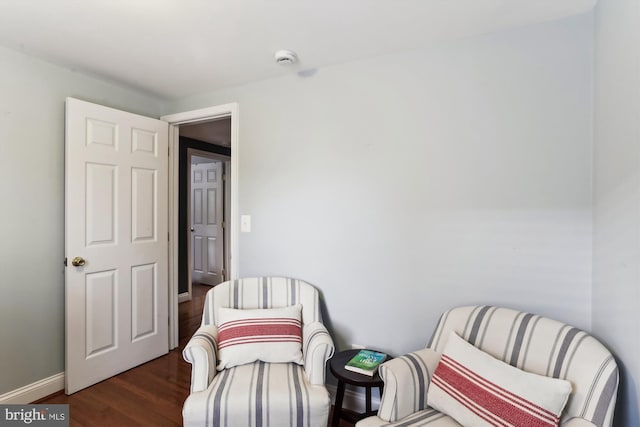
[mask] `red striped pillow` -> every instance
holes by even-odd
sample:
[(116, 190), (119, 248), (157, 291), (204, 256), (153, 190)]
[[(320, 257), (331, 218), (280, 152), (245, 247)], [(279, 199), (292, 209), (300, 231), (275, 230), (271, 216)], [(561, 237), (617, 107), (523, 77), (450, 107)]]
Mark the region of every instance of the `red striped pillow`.
[(227, 308), (219, 308), (217, 313), (218, 327), (218, 370), (254, 362), (259, 360), (272, 363), (303, 363), (302, 352), (301, 304), (282, 308), (240, 310)]
[(466, 427), (483, 426), (506, 426), (549, 427), (558, 425), (562, 411), (571, 391), (571, 385), (568, 381), (543, 376), (523, 371), (497, 359), (473, 346), (452, 332), (445, 347), (442, 357), (432, 377), (426, 400), (430, 406), (450, 416)]

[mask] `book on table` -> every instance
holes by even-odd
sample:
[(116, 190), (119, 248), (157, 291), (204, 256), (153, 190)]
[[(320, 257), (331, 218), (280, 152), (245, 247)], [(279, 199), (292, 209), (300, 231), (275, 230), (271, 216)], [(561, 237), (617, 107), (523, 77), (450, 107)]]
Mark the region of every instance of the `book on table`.
[(345, 365), (345, 369), (354, 372), (370, 376), (372, 376), (376, 373), (379, 366), (385, 360), (387, 356), (386, 354), (370, 350), (361, 350)]

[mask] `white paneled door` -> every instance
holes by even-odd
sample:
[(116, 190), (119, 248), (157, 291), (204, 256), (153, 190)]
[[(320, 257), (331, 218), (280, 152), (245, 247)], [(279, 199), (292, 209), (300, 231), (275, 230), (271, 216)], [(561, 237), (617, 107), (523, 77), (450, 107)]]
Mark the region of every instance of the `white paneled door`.
[(168, 352), (168, 133), (168, 123), (69, 98), (66, 103), (65, 250), (67, 259), (66, 276), (66, 392), (70, 394)]
[(191, 276), (193, 281), (213, 286), (224, 281), (222, 273), (224, 255), (223, 252), (223, 190), (222, 175), (223, 161), (213, 161), (205, 163), (191, 164), (191, 221), (192, 269)]

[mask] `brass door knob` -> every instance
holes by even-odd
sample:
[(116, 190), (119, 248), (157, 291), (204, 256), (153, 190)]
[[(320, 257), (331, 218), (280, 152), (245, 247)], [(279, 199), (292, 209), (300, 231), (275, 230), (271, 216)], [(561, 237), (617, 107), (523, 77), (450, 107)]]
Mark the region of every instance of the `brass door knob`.
[(84, 266), (86, 262), (84, 258), (77, 256), (72, 259), (72, 265), (77, 267), (82, 266)]

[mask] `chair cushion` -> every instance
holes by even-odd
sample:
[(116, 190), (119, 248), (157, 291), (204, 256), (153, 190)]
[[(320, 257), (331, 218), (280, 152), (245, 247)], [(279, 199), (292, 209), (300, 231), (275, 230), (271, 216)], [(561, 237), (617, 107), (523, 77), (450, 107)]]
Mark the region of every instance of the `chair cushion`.
[(226, 308), (219, 308), (218, 347), (218, 370), (258, 361), (274, 363), (286, 363), (291, 362), (303, 364), (302, 349), (301, 304), (282, 308), (258, 309), (245, 310)]
[(449, 415), (467, 427), (494, 425), (521, 425), (545, 427), (557, 426), (560, 420), (560, 415), (571, 391), (571, 384), (565, 380), (547, 377), (523, 371), (499, 360), (469, 344), (452, 331), (441, 359), (433, 375), (431, 385), (428, 391), (427, 401), (430, 406)]
[(191, 394), (185, 402), (183, 409), (184, 426), (223, 426), (236, 427), (261, 425), (284, 427), (289, 426), (326, 427), (330, 405), (329, 393), (324, 385), (310, 385), (301, 365), (290, 363), (285, 364), (256, 362), (227, 369), (217, 374), (207, 390)]

